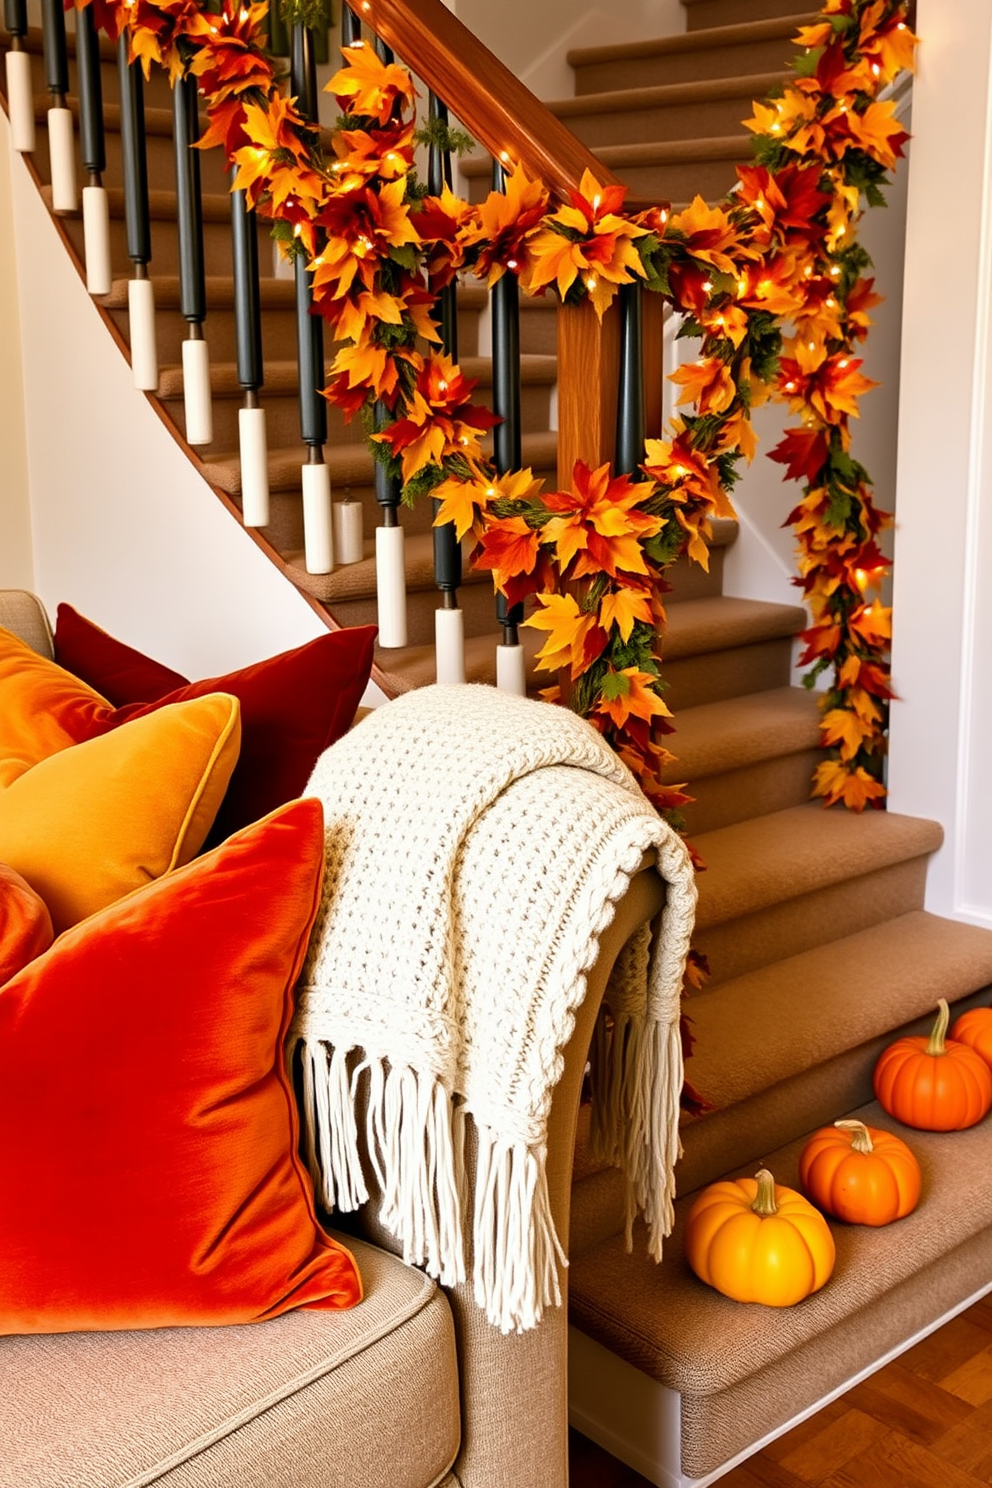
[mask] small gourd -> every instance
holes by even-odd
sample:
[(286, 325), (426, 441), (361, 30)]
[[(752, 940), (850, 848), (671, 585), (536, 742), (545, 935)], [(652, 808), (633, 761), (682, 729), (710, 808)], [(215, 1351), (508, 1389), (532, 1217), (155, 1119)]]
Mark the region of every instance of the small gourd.
[(945, 1131), (965, 1129), (980, 1121), (992, 1106), (992, 1071), (977, 1052), (965, 1044), (945, 1039), (950, 1015), (948, 1004), (942, 997), (938, 1003), (938, 1015), (929, 1039), (922, 1036), (909, 1036), (898, 1040), (883, 1051), (876, 1064), (874, 1075), (874, 1089), (877, 1098), (888, 1114), (905, 1124), (922, 1130)]
[(820, 1208), (844, 1222), (880, 1227), (910, 1214), (918, 1203), (922, 1183), (919, 1163), (908, 1146), (898, 1136), (854, 1120), (841, 1120), (812, 1134), (799, 1159), (800, 1180), (808, 1196)]
[(698, 1195), (686, 1218), (684, 1243), (687, 1260), (699, 1278), (733, 1300), (777, 1306), (791, 1306), (821, 1288), (832, 1274), (836, 1255), (833, 1238), (824, 1217), (797, 1191), (775, 1184), (772, 1174), (764, 1168), (755, 1177), (721, 1181), (707, 1187)]
[(992, 1008), (980, 1007), (967, 1011), (959, 1016), (951, 1030), (951, 1037), (975, 1050), (991, 1068), (992, 1066)]

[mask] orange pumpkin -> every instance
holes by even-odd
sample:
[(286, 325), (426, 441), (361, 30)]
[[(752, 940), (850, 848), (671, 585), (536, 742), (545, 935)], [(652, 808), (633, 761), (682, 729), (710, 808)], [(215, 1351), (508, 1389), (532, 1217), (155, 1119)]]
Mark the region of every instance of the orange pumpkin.
[(899, 1137), (856, 1120), (839, 1120), (831, 1127), (822, 1128), (812, 1135), (800, 1156), (799, 1171), (802, 1185), (812, 1201), (831, 1215), (848, 1223), (881, 1226), (908, 1215), (917, 1205), (921, 1189), (921, 1171), (913, 1152)]
[(939, 1013), (929, 1040), (921, 1036), (904, 1037), (888, 1047), (878, 1059), (874, 1073), (874, 1086), (876, 1097), (888, 1113), (905, 1124), (922, 1130), (941, 1131), (960, 1130), (974, 1125), (986, 1115), (992, 1105), (992, 1071), (977, 1052), (963, 1043), (945, 1040), (950, 1011), (944, 998), (938, 1002)]
[(822, 1287), (832, 1273), (836, 1256), (833, 1238), (823, 1216), (798, 1192), (775, 1184), (772, 1174), (763, 1168), (755, 1177), (717, 1182), (703, 1190), (690, 1208), (685, 1225), (684, 1247), (689, 1264), (699, 1278), (733, 1300), (789, 1307)]
[(981, 1007), (972, 1009), (960, 1015), (951, 1029), (951, 1038), (974, 1049), (991, 1068), (992, 1066), (992, 1008)]

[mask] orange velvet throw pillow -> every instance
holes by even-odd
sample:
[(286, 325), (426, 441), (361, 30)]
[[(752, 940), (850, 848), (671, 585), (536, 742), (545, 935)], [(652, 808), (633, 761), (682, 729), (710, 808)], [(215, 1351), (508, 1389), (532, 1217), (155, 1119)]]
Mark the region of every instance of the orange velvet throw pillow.
[(0, 863), (0, 986), (50, 946), (53, 938), (53, 928), (49, 912), (43, 900), (18, 873), (7, 864)]
[(319, 1229), (309, 1178), (297, 1156), (298, 1120), (282, 1049), (292, 1013), (293, 991), (319, 901), (324, 858), (322, 808), (307, 798), (290, 804), (188, 865), (119, 901), (68, 931), (0, 991), (0, 1334), (242, 1323), (272, 1317), (296, 1307), (341, 1308), (361, 1300), (361, 1284), (352, 1256)]

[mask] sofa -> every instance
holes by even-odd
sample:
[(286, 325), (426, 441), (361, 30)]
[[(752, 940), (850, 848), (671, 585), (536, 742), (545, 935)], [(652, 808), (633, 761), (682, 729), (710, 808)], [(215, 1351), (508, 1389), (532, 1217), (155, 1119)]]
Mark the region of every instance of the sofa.
[[(464, 1488), (554, 1488), (567, 1483), (566, 1307), (553, 1308), (529, 1331), (504, 1334), (487, 1323), (467, 1283), (443, 1287), (396, 1255), (397, 1243), (378, 1221), (375, 1193), (355, 1214), (322, 1219), (356, 1261), (362, 1278), (363, 1300), (343, 1310), (294, 1309), (262, 1321), (232, 1325), (11, 1333), (0, 1338), (0, 1488), (132, 1488), (153, 1484), (217, 1488), (357, 1488), (362, 1485), (414, 1488), (460, 1484)], [(665, 884), (645, 859), (603, 934), (553, 1098), (548, 1129), (547, 1171), (552, 1212), (559, 1236), (568, 1235), (571, 1169), (582, 1082), (597, 1013), (614, 960), (633, 932), (659, 912)], [(42, 604), (25, 590), (0, 592), (0, 624), (45, 657), (52, 657), (52, 630)]]

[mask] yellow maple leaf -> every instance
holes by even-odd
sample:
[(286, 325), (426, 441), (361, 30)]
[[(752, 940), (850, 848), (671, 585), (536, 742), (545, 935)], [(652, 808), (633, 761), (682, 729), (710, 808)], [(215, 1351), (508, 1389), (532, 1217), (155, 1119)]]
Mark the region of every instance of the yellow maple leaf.
[(874, 733), (873, 725), (867, 725), (855, 712), (842, 708), (834, 708), (825, 714), (821, 723), (822, 743), (827, 747), (839, 746), (841, 761), (850, 761), (857, 755), (865, 743)]
[(595, 632), (602, 634), (602, 643), (594, 653), (599, 655), (606, 640), (599, 627), (595, 614), (582, 611), (573, 595), (541, 594), (536, 597), (543, 607), (523, 622), (524, 626), (549, 632), (548, 639), (535, 659), (540, 669), (554, 671), (569, 665), (573, 680), (583, 673), (589, 663), (589, 648)]
[(644, 593), (626, 588), (622, 588), (615, 592), (606, 594), (603, 598), (600, 607), (600, 622), (607, 634), (615, 624), (618, 628), (624, 644), (629, 640), (634, 624), (638, 620), (648, 624), (652, 623), (652, 615), (650, 601)]
[(856, 811), (862, 811), (869, 802), (883, 800), (886, 794), (885, 786), (872, 778), (861, 766), (852, 771), (833, 759), (822, 762), (815, 771), (812, 793), (814, 797), (823, 797), (825, 807), (842, 801), (847, 807)]
[(481, 512), (487, 509), (490, 501), (496, 494), (496, 489), (489, 482), (448, 478), (435, 487), (431, 495), (441, 503), (432, 525), (438, 527), (454, 522), (457, 540), (461, 541), (469, 530), (474, 528)]

